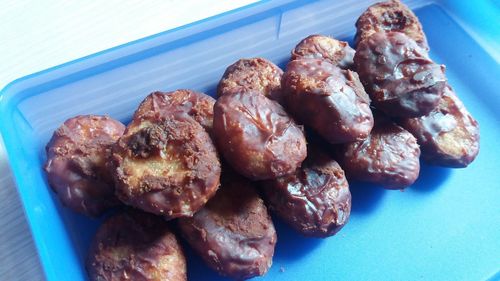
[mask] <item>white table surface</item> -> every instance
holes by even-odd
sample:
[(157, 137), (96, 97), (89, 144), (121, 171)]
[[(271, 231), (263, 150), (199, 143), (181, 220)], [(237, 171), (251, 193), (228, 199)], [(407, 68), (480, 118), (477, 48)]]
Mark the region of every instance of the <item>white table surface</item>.
[[(56, 0), (32, 1), (0, 0), (0, 90), (14, 79), (91, 54), (150, 35), (249, 4), (257, 0), (172, 0), (124, 1), (118, 0), (96, 1), (68, 1)], [(23, 210), (9, 167), (1, 137), (0, 140), (0, 280), (43, 280), (44, 276)]]

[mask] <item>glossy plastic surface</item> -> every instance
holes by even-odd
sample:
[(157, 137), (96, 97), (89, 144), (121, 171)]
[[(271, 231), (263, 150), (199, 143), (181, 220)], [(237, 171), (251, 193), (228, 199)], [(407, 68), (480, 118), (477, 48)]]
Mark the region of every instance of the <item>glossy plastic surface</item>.
[[(500, 279), (500, 183), (498, 169), (500, 129), (500, 74), (498, 42), (500, 38), (499, 24), (500, 12), (498, 3), (477, 0), (472, 8), (465, 1), (407, 1), (421, 20), (431, 48), (431, 57), (436, 61), (447, 65), (447, 74), (452, 86), (481, 125), (481, 151), (477, 159), (468, 168), (455, 170), (423, 165), (419, 180), (404, 192), (383, 190), (374, 186), (352, 183), (353, 207), (350, 223), (336, 236), (323, 240), (303, 238), (277, 220), (278, 242), (273, 266), (267, 275), (259, 280), (467, 280)], [(86, 280), (83, 262), (91, 239), (99, 222), (76, 214), (61, 206), (48, 186), (42, 168), (45, 158), (44, 148), (52, 133), (64, 120), (78, 114), (107, 114), (126, 123), (140, 101), (151, 91), (189, 88), (214, 94), (215, 87), (226, 66), (240, 58), (262, 56), (270, 59), (282, 66), (286, 64), (291, 49), (301, 38), (314, 33), (328, 34), (340, 39), (352, 41), (355, 20), (372, 1), (285, 1), (263, 1), (247, 7), (106, 51), (14, 81), (2, 91), (0, 98), (0, 125), (20, 195), (48, 280)], [(190, 280), (223, 280), (210, 270), (187, 248)]]

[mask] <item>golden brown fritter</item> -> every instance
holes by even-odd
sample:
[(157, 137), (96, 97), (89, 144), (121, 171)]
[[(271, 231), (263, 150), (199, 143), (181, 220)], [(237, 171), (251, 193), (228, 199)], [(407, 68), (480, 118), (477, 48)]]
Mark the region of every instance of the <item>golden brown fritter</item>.
[(257, 93), (261, 94), (280, 103), (282, 102), (281, 93), (281, 78), (283, 71), (273, 63), (263, 58), (253, 58), (251, 59), (241, 59), (228, 67), (219, 83), (217, 92), (219, 97), (229, 93), (241, 91)]
[(224, 167), (221, 187), (215, 196), (198, 212), (191, 218), (181, 218), (178, 222), (182, 235), (209, 266), (220, 274), (239, 280), (246, 279), (265, 274), (271, 266), (275, 246), (277, 239), (275, 229), (265, 206), (249, 181), (235, 174), (231, 170)]
[(356, 23), (357, 32), (355, 38), (356, 46), (362, 41), (370, 37), (374, 33), (382, 31), (388, 32), (392, 31), (405, 33), (409, 37), (416, 41), (419, 46), (427, 50), (428, 50), (427, 40), (420, 23), (416, 16), (408, 7), (398, 0), (388, 0), (390, 1), (380, 2), (369, 7), (358, 19)]
[(437, 108), (425, 116), (414, 118), (400, 120), (401, 125), (413, 134), (417, 138), (422, 150), (422, 158), (427, 162), (431, 164), (448, 167), (460, 168), (468, 166), (476, 157), (479, 151), (479, 124), (466, 109), (451, 87), (447, 86), (443, 96)]
[(125, 130), (125, 125), (107, 116), (85, 115), (71, 118), (65, 121), (54, 133), (50, 141), (46, 146), (47, 160), (45, 167), (49, 184), (56, 193), (64, 205), (80, 213), (91, 216), (98, 216), (110, 208), (120, 204), (114, 194), (114, 184), (108, 164), (111, 153), (111, 148)]
[(114, 215), (106, 220), (100, 227), (95, 236), (86, 261), (86, 267), (91, 281), (186, 281), (186, 261), (180, 244), (163, 219), (150, 214), (134, 211), (129, 211)]
[(213, 123), (213, 108), (215, 101), (213, 98), (203, 93), (182, 89), (171, 92), (153, 92), (144, 99), (134, 114), (133, 119), (137, 119), (150, 116), (166, 117), (172, 114), (186, 113), (199, 123), (211, 134)]
[(355, 66), (361, 80), (375, 107), (390, 116), (397, 117), (416, 117), (426, 115), (436, 107), (444, 91), (446, 83), (445, 70), (444, 66), (434, 63), (428, 56), (427, 51), (418, 46), (414, 40), (400, 32), (376, 32), (359, 44), (354, 57)]
[(293, 172), (306, 157), (306, 141), (302, 130), (277, 102), (271, 100), (262, 95), (252, 92), (237, 92), (226, 94), (218, 99), (214, 108), (214, 127), (215, 139), (220, 152), (237, 172), (253, 180), (269, 179), (274, 178)]
[(299, 122), (311, 128), (332, 144), (348, 142), (365, 139), (373, 128), (373, 118), (370, 106), (370, 100), (359, 80), (358, 76), (355, 72), (341, 69), (325, 60), (301, 58), (288, 63), (286, 71), (283, 76), (282, 83), (286, 109)]
[(420, 153), (420, 149), (414, 136), (409, 132), (391, 121), (384, 116), (377, 115), (374, 127), (369, 137), (365, 140), (341, 145), (338, 151), (338, 159), (348, 178), (358, 180), (379, 184), (388, 189), (402, 189), (411, 185), (418, 177), (420, 169), (420, 164), (419, 159)]
[(125, 203), (148, 212), (161, 215), (168, 219), (185, 216), (191, 216), (206, 203), (206, 201), (214, 195), (219, 185), (220, 165), (215, 148), (208, 134), (200, 124), (186, 114), (179, 114), (164, 118), (160, 116), (141, 117), (132, 121), (114, 148), (113, 157), (115, 169), (116, 193), (119, 199)]
[(327, 36), (321, 35), (311, 35), (300, 41), (291, 54), (291, 60), (294, 60), (304, 58), (323, 59), (343, 69), (353, 69), (353, 59), (355, 51), (349, 46), (347, 42), (337, 40)]
[(302, 166), (293, 173), (276, 179), (262, 182), (262, 192), (270, 210), (274, 212), (288, 224), (303, 235), (317, 237), (327, 237), (335, 234), (348, 222), (351, 208), (351, 196), (348, 183), (343, 171), (337, 162), (326, 153), (315, 146), (309, 145), (308, 150), (308, 155)]

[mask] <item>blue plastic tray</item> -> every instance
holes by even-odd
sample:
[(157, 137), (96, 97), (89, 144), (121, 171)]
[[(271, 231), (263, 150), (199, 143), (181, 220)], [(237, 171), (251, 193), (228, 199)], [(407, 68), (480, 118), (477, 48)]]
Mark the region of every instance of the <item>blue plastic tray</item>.
[[(453, 170), (423, 165), (420, 178), (413, 186), (404, 192), (383, 190), (369, 185), (352, 184), (353, 208), (350, 221), (344, 229), (335, 236), (324, 240), (302, 238), (277, 220), (278, 242), (273, 266), (263, 280), (467, 280), (500, 279), (500, 188), (498, 172), (500, 129), (500, 65), (500, 10), (498, 2), (490, 1), (415, 1), (408, 1), (409, 6), (414, 8), (426, 31), (434, 60), (447, 65), (448, 78), (458, 94), (481, 125), (481, 151), (475, 162), (465, 169)], [(25, 212), (48, 280), (86, 280), (83, 264), (91, 238), (99, 222), (76, 214), (61, 206), (48, 186), (41, 167), (45, 160), (44, 147), (53, 132), (65, 119), (78, 114), (108, 114), (126, 123), (140, 101), (151, 91), (190, 88), (212, 94), (226, 66), (242, 57), (264, 56), (284, 67), (291, 49), (301, 38), (314, 33), (320, 33), (351, 41), (354, 34), (354, 21), (372, 1), (284, 1), (262, 2), (87, 57), (14, 81), (3, 90), (0, 97), (0, 126)], [(190, 280), (222, 280), (188, 250)]]

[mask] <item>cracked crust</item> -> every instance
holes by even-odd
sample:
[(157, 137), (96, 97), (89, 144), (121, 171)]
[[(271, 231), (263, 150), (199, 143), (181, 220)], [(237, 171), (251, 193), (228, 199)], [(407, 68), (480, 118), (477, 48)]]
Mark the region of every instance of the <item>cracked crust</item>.
[(125, 125), (107, 116), (84, 115), (74, 117), (67, 120), (56, 130), (46, 147), (47, 159), (44, 168), (47, 174), (48, 182), (63, 204), (74, 211), (91, 216), (98, 216), (110, 208), (120, 204), (114, 194), (114, 186), (108, 163), (111, 153), (111, 148), (125, 130)]
[(328, 36), (320, 35), (310, 35), (302, 40), (291, 53), (291, 60), (295, 60), (303, 58), (321, 59), (326, 60), (335, 65), (343, 69), (353, 69), (353, 59), (355, 51), (349, 46), (347, 42), (337, 40)]
[(343, 171), (336, 161), (324, 152), (316, 148), (309, 147), (307, 159), (303, 162), (302, 166), (293, 173), (276, 179), (263, 182), (261, 190), (270, 209), (297, 231), (306, 236), (319, 237), (326, 237), (334, 235), (348, 222), (351, 208), (351, 196), (348, 184)]
[(124, 281), (128, 280), (141, 281), (186, 281), (186, 261), (181, 247), (178, 240), (168, 227), (166, 222), (159, 217), (136, 211), (123, 212), (109, 218), (101, 225), (95, 236), (86, 261), (86, 267), (91, 281)]
[(228, 67), (218, 85), (217, 92), (219, 97), (226, 94), (240, 91), (251, 92), (256, 92), (281, 103), (282, 99), (281, 94), (281, 78), (283, 71), (273, 63), (263, 58), (252, 58), (250, 59), (241, 59)]
[(387, 189), (403, 189), (413, 184), (418, 177), (420, 169), (420, 164), (419, 159), (420, 153), (420, 149), (414, 136), (409, 132), (382, 116), (378, 115), (372, 132), (366, 140), (342, 145), (338, 150), (338, 159), (348, 178), (380, 184)]
[(134, 114), (133, 119), (146, 118), (149, 116), (166, 117), (172, 114), (177, 114), (184, 113), (190, 116), (201, 125), (211, 134), (213, 126), (213, 108), (215, 101), (213, 98), (203, 93), (182, 89), (170, 92), (154, 92), (149, 95), (143, 100)]
[(450, 86), (447, 86), (438, 107), (427, 115), (417, 118), (404, 119), (400, 120), (401, 125), (413, 134), (417, 139), (422, 149), (422, 158), (430, 164), (448, 167), (461, 168), (468, 166), (476, 157), (479, 151), (479, 142), (480, 138), (478, 122), (474, 119), (454, 92)]
[(354, 59), (357, 71), (362, 82), (376, 107), (388, 115), (394, 117), (416, 117), (426, 115), (436, 107), (440, 100), (446, 86), (445, 67), (434, 63), (428, 56), (427, 51), (418, 46), (412, 39), (403, 33), (395, 32), (379, 32), (373, 34), (358, 45)]
[(306, 157), (306, 142), (302, 128), (297, 125), (278, 103), (271, 100), (262, 95), (252, 92), (237, 92), (226, 94), (218, 99), (214, 108), (214, 127), (215, 137), (219, 150), (225, 158), (237, 172), (253, 180), (269, 179), (274, 178), (293, 172)]
[(222, 183), (221, 187), (215, 196), (198, 212), (191, 218), (183, 218), (178, 221), (182, 235), (209, 266), (220, 274), (239, 280), (247, 279), (265, 274), (271, 266), (277, 237), (272, 221), (264, 204), (249, 181), (235, 174), (230, 170), (225, 168), (221, 179)]
[(283, 76), (282, 83), (287, 110), (295, 117), (298, 122), (310, 127), (332, 144), (356, 141), (366, 138), (369, 134), (373, 125), (373, 118), (370, 106), (370, 100), (363, 88), (356, 73), (349, 70), (344, 70), (324, 60), (314, 59), (298, 59), (290, 62)]
[(210, 138), (201, 125), (185, 114), (181, 114), (163, 118), (159, 116), (142, 117), (131, 122), (113, 150), (113, 161), (115, 168), (116, 193), (119, 199), (125, 203), (148, 212), (164, 216), (165, 220), (185, 216), (191, 216), (206, 203), (206, 201), (214, 195), (219, 185), (220, 170), (220, 163), (214, 146)]
[(377, 3), (369, 7), (358, 19), (356, 23), (357, 33), (356, 31), (355, 40), (356, 46), (361, 42), (377, 32), (383, 31), (388, 32), (393, 31), (405, 33), (408, 37), (413, 39), (421, 47), (427, 50), (429, 49), (426, 38), (421, 25), (417, 17), (408, 7), (398, 0), (391, 0), (389, 1)]

